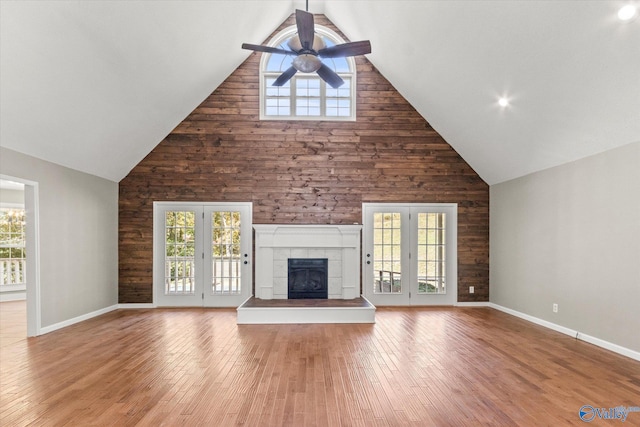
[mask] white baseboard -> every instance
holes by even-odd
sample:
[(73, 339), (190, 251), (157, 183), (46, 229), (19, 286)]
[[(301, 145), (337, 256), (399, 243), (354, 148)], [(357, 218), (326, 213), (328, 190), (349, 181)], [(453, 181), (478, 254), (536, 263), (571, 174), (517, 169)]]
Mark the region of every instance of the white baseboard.
[(156, 308), (156, 305), (152, 303), (121, 303), (116, 307), (119, 309), (141, 309)]
[(577, 332), (576, 338), (597, 346), (598, 346), (638, 361), (640, 361), (640, 352), (635, 351), (618, 345), (583, 333)]
[(118, 308), (118, 304), (111, 306), (82, 315), (77, 317), (60, 322), (52, 325), (40, 328), (40, 335), (46, 334), (54, 331), (92, 318), (115, 310)]
[(495, 309), (520, 318), (539, 325), (570, 336), (619, 354), (635, 360), (640, 361), (640, 352), (635, 351), (601, 339), (587, 335), (575, 330), (541, 319), (535, 317), (509, 308), (498, 305), (493, 303), (489, 303), (488, 306)]

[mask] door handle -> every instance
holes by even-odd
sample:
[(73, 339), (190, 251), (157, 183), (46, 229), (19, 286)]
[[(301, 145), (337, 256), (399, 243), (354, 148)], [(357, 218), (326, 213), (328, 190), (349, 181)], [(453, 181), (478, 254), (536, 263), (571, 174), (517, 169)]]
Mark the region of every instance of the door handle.
[[(369, 260), (367, 260), (366, 264), (367, 262), (367, 264), (371, 264), (371, 261)], [(366, 257), (369, 258), (371, 255), (370, 254), (366, 254)]]
[[(248, 260), (246, 260), (243, 262), (246, 266), (248, 264)], [(246, 259), (248, 256), (248, 254), (245, 253), (244, 256)]]

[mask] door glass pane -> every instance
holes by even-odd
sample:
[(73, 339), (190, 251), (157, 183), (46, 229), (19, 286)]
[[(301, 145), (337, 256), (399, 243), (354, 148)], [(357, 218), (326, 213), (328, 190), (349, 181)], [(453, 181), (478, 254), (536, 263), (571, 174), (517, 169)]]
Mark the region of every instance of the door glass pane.
[(401, 251), (401, 213), (373, 213), (373, 257), (374, 279), (374, 293), (379, 294), (390, 294), (402, 292)]
[(418, 293), (423, 294), (446, 294), (445, 257), (445, 233), (446, 229), (445, 225), (446, 217), (446, 213), (418, 213), (418, 252), (417, 256), (418, 270)]
[(240, 246), (241, 232), (241, 216), (239, 211), (220, 211), (212, 213), (212, 243), (212, 277), (211, 292), (214, 294), (239, 294), (241, 291), (241, 250)]
[(165, 217), (165, 270), (164, 291), (165, 295), (193, 295), (195, 291), (195, 212), (191, 211), (167, 211)]

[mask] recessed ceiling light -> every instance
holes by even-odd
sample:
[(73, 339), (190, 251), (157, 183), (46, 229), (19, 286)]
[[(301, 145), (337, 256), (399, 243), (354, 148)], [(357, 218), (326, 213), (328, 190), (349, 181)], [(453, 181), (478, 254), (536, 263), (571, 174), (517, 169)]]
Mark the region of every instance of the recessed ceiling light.
[(619, 19), (624, 21), (628, 21), (632, 19), (636, 16), (637, 12), (637, 7), (631, 4), (628, 4), (619, 9), (618, 13), (618, 17)]
[(507, 98), (505, 97), (501, 97), (500, 99), (499, 97), (498, 103), (501, 107), (505, 107), (509, 105), (509, 102)]

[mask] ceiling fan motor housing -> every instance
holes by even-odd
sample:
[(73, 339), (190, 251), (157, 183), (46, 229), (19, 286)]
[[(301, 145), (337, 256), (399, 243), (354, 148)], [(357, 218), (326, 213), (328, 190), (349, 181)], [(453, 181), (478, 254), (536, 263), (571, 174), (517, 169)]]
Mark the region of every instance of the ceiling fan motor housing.
[[(299, 36), (296, 34), (288, 40), (287, 44), (290, 49), (296, 52), (298, 52), (303, 49)], [(310, 48), (317, 52), (318, 51), (325, 48), (326, 46), (325, 42), (316, 34), (314, 34), (313, 46)]]

